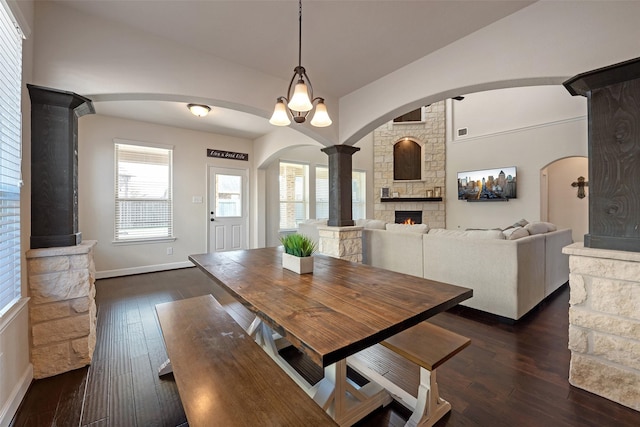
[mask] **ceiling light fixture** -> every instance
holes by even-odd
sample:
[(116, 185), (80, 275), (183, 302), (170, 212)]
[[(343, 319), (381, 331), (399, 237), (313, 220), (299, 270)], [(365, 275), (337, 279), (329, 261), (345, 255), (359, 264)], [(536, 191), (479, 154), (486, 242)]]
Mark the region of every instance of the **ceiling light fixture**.
[(198, 117), (203, 117), (207, 116), (211, 109), (210, 107), (206, 105), (196, 104), (188, 104), (187, 107), (192, 114)]
[[(302, 21), (302, 11), (301, 0), (299, 0), (299, 61), (298, 66), (294, 68), (294, 74), (289, 84), (287, 95), (278, 97), (270, 123), (277, 126), (288, 126), (291, 122), (288, 115), (290, 115), (296, 123), (304, 123), (309, 112), (313, 109), (316, 102), (315, 112), (310, 123), (316, 127), (325, 127), (332, 124), (323, 98), (319, 97), (314, 98), (312, 85), (304, 67), (301, 64), (301, 43)], [(292, 88), (297, 76), (297, 80), (292, 95)]]

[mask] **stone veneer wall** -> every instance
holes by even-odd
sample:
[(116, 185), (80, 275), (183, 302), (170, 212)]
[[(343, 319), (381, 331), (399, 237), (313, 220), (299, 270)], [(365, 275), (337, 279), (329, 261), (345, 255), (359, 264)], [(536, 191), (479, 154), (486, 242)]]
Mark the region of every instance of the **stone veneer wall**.
[(27, 251), (27, 268), (30, 299), (31, 356), (35, 379), (48, 377), (79, 368), (91, 363), (96, 341), (95, 268), (93, 258), (93, 251), (96, 241), (85, 241), (76, 246), (35, 249)]
[(569, 382), (573, 385), (640, 411), (640, 253), (589, 248), (585, 248), (583, 243), (576, 243), (564, 248), (563, 252), (570, 255), (570, 278), (569, 347), (571, 354)]
[(318, 226), (319, 240), (319, 244), (318, 251), (323, 254), (337, 258), (362, 263), (362, 231), (363, 227), (353, 226), (340, 227), (324, 226)]
[[(400, 197), (426, 197), (426, 191), (437, 186), (442, 188), (442, 196), (446, 195), (445, 186), (445, 102), (441, 101), (426, 107), (425, 122), (413, 124), (389, 122), (381, 126), (374, 131), (374, 196), (376, 200), (374, 206), (374, 218), (394, 223), (395, 217), (393, 213), (397, 210), (419, 210), (423, 212), (423, 223), (428, 224), (430, 228), (445, 228), (445, 202), (380, 202), (380, 194), (381, 188), (386, 187), (390, 188), (390, 193), (397, 192)], [(393, 181), (393, 145), (404, 138), (408, 138), (424, 145), (424, 181)]]

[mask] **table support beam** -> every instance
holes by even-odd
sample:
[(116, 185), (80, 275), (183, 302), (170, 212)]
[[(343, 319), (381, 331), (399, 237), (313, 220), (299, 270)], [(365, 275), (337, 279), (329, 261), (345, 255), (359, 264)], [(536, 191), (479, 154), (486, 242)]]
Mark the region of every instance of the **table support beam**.
[(347, 361), (343, 359), (326, 367), (324, 371), (324, 378), (315, 385), (311, 385), (294, 369), (286, 361), (278, 352), (278, 335), (265, 323), (256, 317), (247, 331), (274, 361), (321, 407), (341, 426), (351, 426), (378, 408), (391, 403), (392, 397), (383, 387), (371, 381), (361, 388), (347, 377)]

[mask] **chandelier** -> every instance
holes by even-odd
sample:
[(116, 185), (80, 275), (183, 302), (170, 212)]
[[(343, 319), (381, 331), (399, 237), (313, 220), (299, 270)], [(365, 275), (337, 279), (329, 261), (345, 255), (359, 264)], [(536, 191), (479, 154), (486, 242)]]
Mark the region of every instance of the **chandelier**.
[[(304, 123), (308, 114), (312, 111), (316, 102), (315, 113), (311, 119), (310, 124), (316, 127), (325, 127), (332, 124), (323, 98), (319, 97), (313, 98), (313, 87), (304, 67), (301, 64), (301, 43), (302, 21), (302, 11), (301, 0), (299, 0), (299, 57), (298, 66), (294, 68), (294, 73), (288, 87), (287, 95), (278, 97), (270, 123), (277, 126), (288, 126), (291, 122), (288, 116), (291, 116), (296, 123)], [(296, 81), (295, 87), (292, 85)]]

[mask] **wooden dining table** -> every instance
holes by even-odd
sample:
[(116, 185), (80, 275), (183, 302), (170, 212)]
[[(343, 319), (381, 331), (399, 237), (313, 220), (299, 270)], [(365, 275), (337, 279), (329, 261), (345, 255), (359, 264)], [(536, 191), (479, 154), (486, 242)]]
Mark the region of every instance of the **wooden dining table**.
[[(390, 402), (391, 396), (382, 387), (372, 382), (360, 388), (347, 378), (346, 371), (348, 357), (450, 308), (473, 295), (470, 289), (403, 274), (318, 254), (314, 255), (314, 271), (309, 274), (297, 274), (282, 267), (282, 247), (276, 247), (192, 255), (188, 258), (216, 283), (257, 316), (248, 330), (279, 365), (322, 407), (341, 425), (351, 425), (375, 409)], [(324, 368), (324, 379), (312, 386), (280, 356), (278, 350), (280, 340), (295, 346), (318, 365)]]

